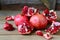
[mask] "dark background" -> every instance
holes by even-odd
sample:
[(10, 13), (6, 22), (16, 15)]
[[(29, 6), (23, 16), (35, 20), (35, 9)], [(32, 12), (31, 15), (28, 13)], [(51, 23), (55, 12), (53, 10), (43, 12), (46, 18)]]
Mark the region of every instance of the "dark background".
[[(41, 10), (44, 10), (46, 8), (44, 4), (43, 6), (43, 3), (39, 0), (0, 0), (0, 9), (3, 10), (21, 10), (22, 9), (24, 5), (31, 6), (38, 8)], [(51, 6), (51, 8), (56, 10), (60, 10), (60, 0), (49, 0), (49, 2)], [(53, 2), (56, 1), (55, 3)]]

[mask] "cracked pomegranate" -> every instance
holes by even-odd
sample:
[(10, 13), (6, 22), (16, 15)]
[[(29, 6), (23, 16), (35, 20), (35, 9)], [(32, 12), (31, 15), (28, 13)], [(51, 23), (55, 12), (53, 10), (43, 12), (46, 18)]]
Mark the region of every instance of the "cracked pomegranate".
[(46, 9), (47, 10), (44, 10), (42, 14), (47, 17), (46, 18), (50, 24), (51, 23), (53, 22), (51, 21), (56, 21), (57, 17), (56, 12), (54, 10), (50, 10)]
[(9, 31), (13, 31), (15, 29), (12, 24), (11, 24), (7, 22), (6, 22), (3, 27), (5, 30)]
[(38, 9), (37, 9), (33, 7), (24, 6), (22, 10), (22, 15), (24, 15), (28, 17), (30, 17), (36, 13), (37, 11), (38, 13)]
[(30, 34), (32, 32), (33, 28), (33, 26), (27, 22), (28, 23), (24, 23), (18, 26), (18, 32), (21, 34)]
[(53, 21), (51, 26), (47, 29), (44, 31), (48, 32), (52, 34), (54, 34), (58, 32), (60, 28), (60, 22), (55, 22)]

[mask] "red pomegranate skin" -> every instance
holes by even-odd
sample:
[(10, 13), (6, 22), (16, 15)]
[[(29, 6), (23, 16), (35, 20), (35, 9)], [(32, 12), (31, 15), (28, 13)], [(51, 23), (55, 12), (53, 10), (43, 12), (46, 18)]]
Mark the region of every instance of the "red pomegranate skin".
[(34, 27), (36, 29), (42, 29), (46, 28), (47, 24), (47, 20), (46, 17), (41, 14), (38, 13), (34, 15), (30, 18), (30, 22)]
[(17, 26), (23, 23), (24, 22), (28, 21), (28, 18), (25, 16), (23, 16), (19, 14), (17, 14), (14, 19), (15, 25)]

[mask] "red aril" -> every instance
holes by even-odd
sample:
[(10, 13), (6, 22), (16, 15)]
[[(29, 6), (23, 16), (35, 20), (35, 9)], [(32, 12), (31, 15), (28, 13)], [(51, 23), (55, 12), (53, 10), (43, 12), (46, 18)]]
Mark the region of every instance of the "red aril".
[(56, 12), (54, 10), (50, 10), (46, 9), (47, 10), (44, 10), (42, 14), (47, 17), (46, 18), (50, 24), (51, 23), (53, 22), (51, 21), (56, 21), (57, 17)]
[(15, 25), (17, 26), (23, 23), (24, 22), (28, 21), (28, 18), (25, 16), (23, 16), (19, 14), (17, 14), (14, 19)]
[(37, 13), (30, 18), (30, 22), (34, 27), (36, 29), (42, 29), (46, 28), (47, 24), (47, 19), (45, 18), (46, 17), (41, 14)]
[(44, 12), (45, 14), (49, 14), (49, 9), (45, 9)]
[(24, 6), (22, 10), (22, 15), (24, 15), (28, 17), (30, 17), (36, 13), (37, 11), (38, 13), (38, 9), (37, 9), (33, 7)]
[(37, 35), (42, 36), (43, 36), (43, 35), (42, 31), (38, 30), (36, 32)]
[(33, 28), (33, 26), (27, 22), (28, 23), (25, 23), (18, 25), (18, 30), (19, 34), (30, 34), (32, 32)]
[(57, 33), (60, 29), (60, 22), (55, 22), (53, 21), (50, 27), (44, 31), (51, 33), (52, 34), (53, 34)]
[(28, 10), (28, 6), (24, 6), (22, 10), (22, 15), (23, 15), (27, 14)]
[(3, 28), (5, 29), (3, 30), (12, 31), (15, 29), (12, 24), (11, 24), (7, 22), (5, 23)]

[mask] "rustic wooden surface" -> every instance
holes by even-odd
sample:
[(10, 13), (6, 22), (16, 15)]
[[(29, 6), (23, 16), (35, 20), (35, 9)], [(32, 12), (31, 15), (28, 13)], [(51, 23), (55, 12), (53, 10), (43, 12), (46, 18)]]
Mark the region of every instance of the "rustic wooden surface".
[[(12, 22), (9, 21), (9, 23), (13, 24), (16, 29), (17, 30), (11, 31), (7, 31), (3, 30), (3, 26), (5, 22), (4, 18), (9, 15), (17, 15), (15, 14), (20, 13), (20, 11), (0, 11), (0, 40), (47, 40), (43, 38), (44, 37), (38, 36), (33, 33), (30, 35), (21, 35), (19, 34), (15, 25), (14, 22), (10, 21)], [(51, 39), (52, 40), (60, 40), (60, 31), (56, 34), (52, 36), (55, 38)], [(60, 11), (57, 11), (58, 19), (56, 20), (60, 21)], [(43, 32), (45, 33), (44, 30)]]

